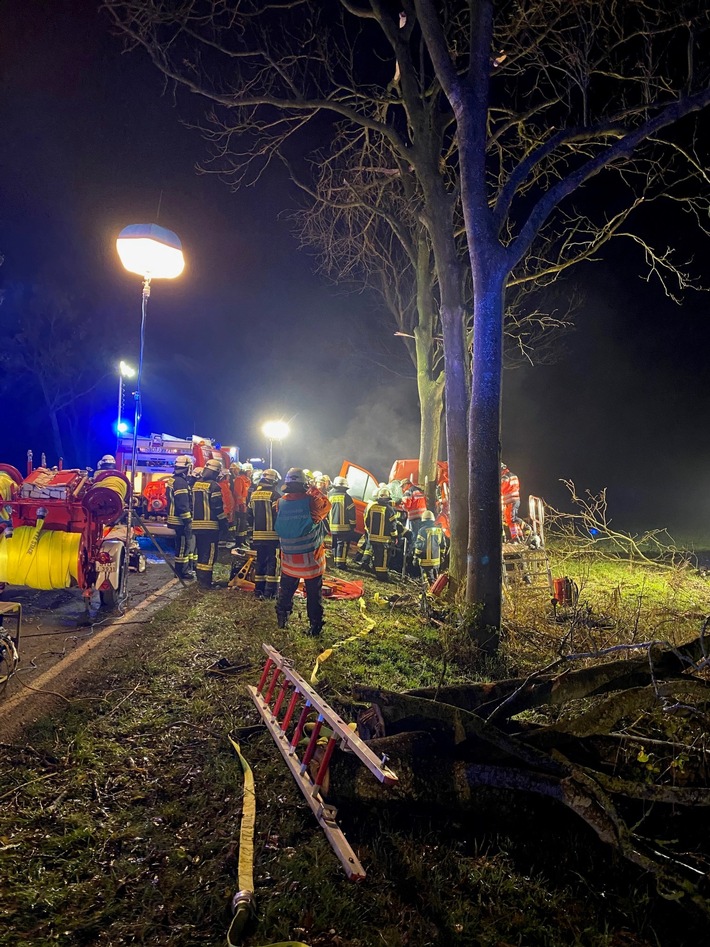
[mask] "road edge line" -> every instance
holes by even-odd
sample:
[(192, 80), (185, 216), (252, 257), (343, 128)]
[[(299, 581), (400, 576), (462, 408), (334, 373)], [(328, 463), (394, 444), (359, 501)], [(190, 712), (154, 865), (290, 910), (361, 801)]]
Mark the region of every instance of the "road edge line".
[(178, 578), (172, 578), (164, 585), (152, 593), (137, 605), (79, 645), (76, 649), (42, 674), (35, 680), (31, 682), (31, 689), (24, 689), (17, 693), (6, 702), (0, 701), (0, 717), (9, 711), (13, 710), (32, 697), (57, 697), (51, 693), (42, 694), (46, 684), (50, 683), (54, 678), (71, 667), (82, 657), (102, 643), (124, 625), (129, 623), (133, 616), (150, 605), (155, 599), (164, 594), (179, 583)]

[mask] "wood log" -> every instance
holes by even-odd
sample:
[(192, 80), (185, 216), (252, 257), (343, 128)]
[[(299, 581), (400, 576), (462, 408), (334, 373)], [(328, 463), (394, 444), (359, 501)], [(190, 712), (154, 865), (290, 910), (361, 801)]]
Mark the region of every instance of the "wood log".
[[(408, 691), (406, 695), (449, 704), (475, 713), (485, 718), (510, 718), (524, 710), (545, 704), (559, 706), (571, 700), (600, 695), (612, 691), (646, 687), (656, 681), (682, 677), (703, 658), (704, 639), (699, 638), (676, 649), (653, 647), (649, 656), (612, 661), (576, 670), (567, 670), (555, 676), (533, 674), (527, 677), (491, 683), (465, 685), (437, 688), (421, 688)], [(699, 682), (701, 686), (706, 686), (710, 697), (710, 687)]]
[(562, 768), (568, 774), (562, 776), (518, 766), (504, 766), (457, 756), (462, 747), (449, 743), (449, 750), (431, 733), (413, 732), (371, 741), (369, 745), (378, 756), (385, 754), (391, 767), (399, 777), (399, 785), (386, 788), (373, 779), (352, 754), (335, 753), (322, 791), (331, 804), (352, 800), (378, 806), (400, 804), (420, 807), (425, 811), (442, 810), (455, 817), (470, 818), (480, 805), (480, 789), (492, 789), (542, 796), (558, 801), (578, 816), (602, 841), (614, 847), (626, 859), (655, 876), (659, 892), (668, 897), (685, 897), (710, 920), (710, 901), (697, 887), (703, 876), (691, 865), (685, 864), (657, 841), (650, 847), (636, 837), (620, 815), (612, 798), (613, 794), (687, 806), (710, 805), (710, 791), (677, 789), (666, 787), (643, 787), (608, 778), (565, 762)]

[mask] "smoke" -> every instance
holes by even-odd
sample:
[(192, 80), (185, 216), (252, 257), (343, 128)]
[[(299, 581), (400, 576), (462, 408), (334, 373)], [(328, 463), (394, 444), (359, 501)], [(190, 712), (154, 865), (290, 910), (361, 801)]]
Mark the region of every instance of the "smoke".
[(348, 418), (338, 424), (339, 430), (334, 430), (328, 418), (321, 418), (321, 425), (315, 415), (308, 418), (301, 416), (293, 421), (293, 433), (284, 452), (290, 465), (322, 470), (332, 477), (338, 475), (343, 460), (347, 459), (367, 469), (380, 480), (387, 480), (390, 468), (394, 459), (417, 458), (419, 450), (419, 410), (415, 386), (411, 380), (403, 380), (397, 383), (385, 385), (373, 385)]

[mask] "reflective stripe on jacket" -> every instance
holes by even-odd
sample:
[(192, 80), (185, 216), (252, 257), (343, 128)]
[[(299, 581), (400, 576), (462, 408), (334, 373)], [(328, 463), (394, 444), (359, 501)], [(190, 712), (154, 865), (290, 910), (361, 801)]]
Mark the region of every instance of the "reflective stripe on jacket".
[(331, 507), (330, 501), (316, 488), (309, 488), (308, 493), (288, 493), (279, 499), (277, 508), (280, 512), (286, 504), (294, 504), (294, 512), (300, 511), (304, 500), (308, 500), (308, 508), (315, 528), (305, 536), (286, 538), (279, 536), (281, 551), (281, 569), (283, 574), (305, 579), (314, 578), (325, 573), (326, 563), (325, 549), (323, 542), (325, 527), (323, 521), (327, 517)]
[(334, 487), (330, 492), (328, 496), (331, 503), (330, 518), (330, 527), (331, 533), (344, 533), (353, 531), (356, 524), (356, 513), (354, 501), (348, 493), (346, 488), (340, 487)]
[(168, 525), (185, 525), (192, 520), (191, 503), (191, 492), (185, 477), (178, 475), (173, 475), (166, 480), (166, 498), (168, 507), (167, 520)]
[(427, 504), (425, 494), (417, 487), (413, 487), (404, 493), (402, 504), (410, 519), (415, 519), (420, 518), (422, 513), (427, 509)]
[(508, 473), (501, 478), (501, 496), (504, 504), (514, 502), (520, 499), (520, 485), (518, 476), (512, 473)]
[(252, 494), (249, 504), (249, 521), (253, 528), (253, 540), (278, 540), (278, 535), (274, 530), (274, 525), (276, 509), (275, 505), (281, 496), (276, 488), (264, 484), (259, 486)]
[(420, 565), (426, 567), (439, 567), (441, 560), (442, 550), (446, 548), (446, 539), (441, 527), (434, 524), (420, 527), (415, 543), (414, 553), (418, 560)]
[(398, 534), (396, 513), (388, 503), (382, 503), (378, 501), (372, 504), (365, 517), (365, 526), (368, 532), (370, 541), (389, 544)]
[(219, 529), (220, 523), (227, 519), (223, 506), (222, 491), (217, 481), (211, 481), (198, 479), (194, 484), (192, 496), (193, 502), (193, 529), (198, 530)]

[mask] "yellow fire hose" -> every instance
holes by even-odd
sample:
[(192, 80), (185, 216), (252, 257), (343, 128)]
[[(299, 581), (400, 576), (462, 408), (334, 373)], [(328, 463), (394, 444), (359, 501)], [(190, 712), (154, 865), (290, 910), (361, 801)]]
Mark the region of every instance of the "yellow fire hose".
[(321, 667), (332, 655), (334, 651), (348, 643), (368, 635), (375, 627), (377, 622), (367, 616), (365, 599), (361, 596), (358, 602), (361, 617), (365, 619), (366, 624), (365, 628), (361, 631), (339, 641), (331, 647), (326, 649), (318, 655), (310, 679), (310, 683), (315, 685), (318, 681), (318, 675)]
[[(232, 907), (234, 915), (227, 934), (227, 947), (236, 947), (248, 922), (255, 913), (253, 869), (254, 855), (254, 838), (256, 806), (253, 771), (242, 753), (239, 745), (231, 736), (227, 736), (237, 755), (244, 774), (243, 803), (239, 845), (238, 878), (239, 890), (232, 899)], [(288, 941), (269, 944), (264, 947), (308, 947), (305, 943)], [(233, 935), (239, 940), (232, 940)]]
[(38, 520), (36, 527), (17, 527), (10, 538), (0, 535), (0, 582), (44, 590), (69, 588), (72, 579), (78, 582), (78, 562), (81, 534), (57, 530), (40, 531), (44, 520)]
[[(12, 497), (15, 484), (11, 477), (4, 471), (0, 471), (0, 500), (9, 501)], [(2, 504), (0, 504), (0, 519), (8, 519), (9, 515), (4, 509)]]
[(117, 477), (107, 477), (96, 483), (93, 489), (107, 489), (117, 493), (122, 501), (125, 501), (126, 495), (128, 488), (128, 483), (121, 477)]
[(45, 522), (46, 510), (42, 510), (45, 515), (40, 516), (38, 515), (31, 539), (26, 551), (26, 555), (32, 555), (36, 549), (40, 534)]

